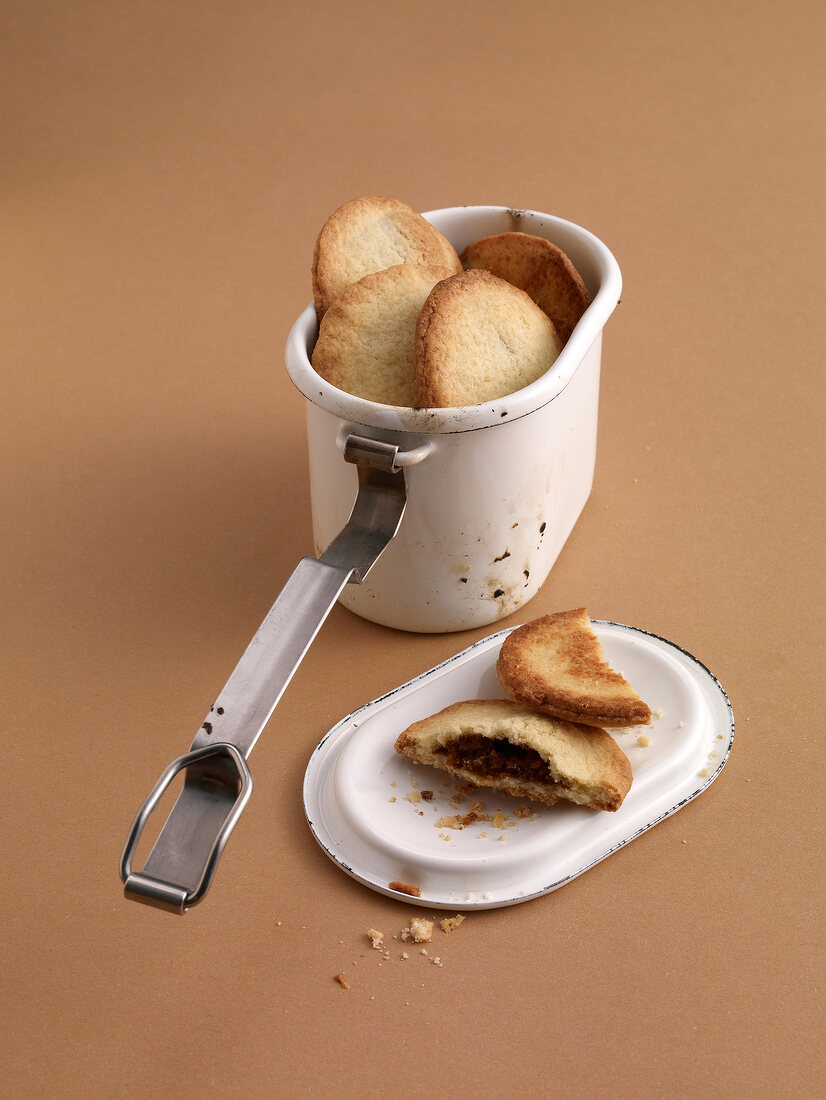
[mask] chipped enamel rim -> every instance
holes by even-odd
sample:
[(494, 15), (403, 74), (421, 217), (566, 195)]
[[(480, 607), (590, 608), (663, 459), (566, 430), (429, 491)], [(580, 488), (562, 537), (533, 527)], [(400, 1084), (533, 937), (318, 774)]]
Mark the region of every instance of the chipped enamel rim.
[(447, 409), (404, 409), (365, 400), (331, 386), (313, 370), (310, 360), (318, 329), (314, 305), (307, 306), (292, 327), (286, 345), (286, 368), (293, 383), (308, 401), (346, 421), (377, 428), (428, 434), (445, 434), (481, 429), (522, 417), (548, 403), (563, 391), (619, 301), (622, 285), (619, 266), (610, 251), (595, 235), (569, 221), (544, 213), (498, 206), (464, 206), (429, 211), (422, 215), (450, 240), (458, 252), (480, 237), (516, 230), (542, 236), (561, 248), (571, 259), (587, 285), (592, 301), (550, 370), (536, 382), (515, 393), (485, 404)]
[[(596, 813), (564, 804), (538, 811), (537, 818), (508, 825), (504, 844), (483, 838), (484, 822), (453, 833), (446, 843), (403, 792), (403, 782), (435, 785), (442, 773), (416, 766), (393, 752), (394, 737), (410, 723), (460, 698), (495, 697), (495, 663), (501, 643), (512, 627), (488, 637), (349, 715), (330, 730), (310, 758), (304, 780), (304, 813), (317, 842), (333, 862), (353, 878), (377, 892), (424, 908), (466, 910), (502, 907), (537, 898), (562, 887), (693, 801), (719, 776), (732, 750), (734, 731), (733, 711), (724, 689), (709, 670), (686, 650), (650, 632), (601, 619), (592, 621), (611, 663), (622, 670), (657, 712), (657, 699), (667, 699), (669, 710), (650, 727), (612, 731), (631, 761), (635, 782), (617, 813)], [(487, 805), (514, 808), (518, 801), (479, 789), (478, 798)], [(421, 896), (416, 898), (388, 887), (395, 880), (421, 883)], [(646, 735), (654, 746), (640, 746), (635, 738)], [(436, 814), (446, 809), (437, 799)], [(475, 684), (479, 695), (468, 691)]]

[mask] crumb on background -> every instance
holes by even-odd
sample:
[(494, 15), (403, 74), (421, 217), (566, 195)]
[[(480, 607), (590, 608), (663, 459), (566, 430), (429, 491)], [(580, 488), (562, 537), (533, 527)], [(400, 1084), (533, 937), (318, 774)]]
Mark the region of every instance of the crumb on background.
[(460, 926), (464, 922), (465, 918), (463, 914), (458, 914), (451, 918), (446, 918), (441, 921), (440, 926), (442, 931), (446, 933), (450, 933)]
[(345, 989), (349, 989), (349, 983), (344, 973), (339, 973), (334, 976), (334, 980), (341, 986)]
[(429, 942), (432, 938), (433, 921), (420, 917), (415, 917), (411, 919), (409, 927), (403, 930), (401, 935), (403, 940), (412, 940), (417, 943)]

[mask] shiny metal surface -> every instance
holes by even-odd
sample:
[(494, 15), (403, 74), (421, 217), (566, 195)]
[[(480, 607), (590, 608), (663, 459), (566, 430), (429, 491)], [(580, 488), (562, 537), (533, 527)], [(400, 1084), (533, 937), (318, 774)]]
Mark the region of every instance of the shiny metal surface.
[[(353, 435), (345, 441), (344, 458), (358, 467), (358, 493), (347, 524), (319, 559), (305, 557), (299, 562), (207, 714), (187, 753), (169, 764), (137, 814), (124, 849), (120, 870), (127, 898), (180, 914), (202, 899), (212, 879), (221, 852), (250, 795), (253, 781), (245, 761), (307, 650), (347, 582), (360, 584), (399, 528), (406, 504), (406, 482), (397, 446)], [(140, 872), (132, 871), (132, 861), (145, 823), (178, 772), (187, 771), (184, 785)]]

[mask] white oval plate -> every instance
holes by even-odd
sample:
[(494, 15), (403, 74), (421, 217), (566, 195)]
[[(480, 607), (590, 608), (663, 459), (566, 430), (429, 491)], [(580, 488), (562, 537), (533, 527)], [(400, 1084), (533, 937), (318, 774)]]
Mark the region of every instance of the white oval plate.
[[(674, 644), (642, 630), (609, 621), (592, 622), (611, 665), (629, 680), (654, 711), (653, 725), (611, 732), (631, 762), (634, 780), (630, 791), (618, 812), (597, 812), (563, 802), (549, 808), (482, 789), (462, 795), (448, 773), (414, 764), (394, 751), (395, 738), (410, 724), (462, 699), (504, 697), (494, 670), (500, 647), (509, 630), (500, 631), (346, 717), (328, 732), (311, 757), (304, 779), (304, 805), (308, 823), (319, 844), (338, 866), (363, 884), (388, 896), (432, 908), (481, 909), (516, 904), (559, 888), (687, 804), (711, 784), (725, 765), (733, 744), (734, 722), (730, 702), (718, 681), (698, 660)], [(454, 822), (477, 800), (488, 818), (459, 829)], [(419, 898), (390, 888), (393, 880), (419, 885)], [(433, 792), (430, 801), (421, 798), (422, 790)]]

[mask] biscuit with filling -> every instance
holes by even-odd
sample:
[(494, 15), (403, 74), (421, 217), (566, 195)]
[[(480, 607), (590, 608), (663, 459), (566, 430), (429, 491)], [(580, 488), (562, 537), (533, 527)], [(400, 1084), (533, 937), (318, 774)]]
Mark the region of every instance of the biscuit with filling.
[(629, 683), (609, 665), (585, 607), (542, 617), (515, 629), (506, 637), (501, 647), (496, 669), (500, 683), (510, 699), (549, 715), (574, 722), (609, 728), (646, 724), (651, 721), (651, 710)]
[(554, 805), (561, 798), (593, 809), (617, 811), (631, 786), (632, 774), (628, 759), (607, 731), (555, 719), (505, 699), (460, 701), (432, 716), (413, 724), (396, 738), (395, 750), (417, 763), (434, 766), (476, 786), (489, 787), (506, 794)]
[(442, 282), (429, 295), (417, 323), (413, 356), (418, 406), (438, 408), (474, 405), (506, 396), (533, 383), (551, 367), (562, 348), (562, 343), (552, 322), (524, 291), (482, 269), (464, 272)]
[(582, 279), (569, 258), (555, 245), (541, 237), (517, 232), (508, 232), (480, 239), (468, 245), (460, 257), (465, 269), (484, 269), (525, 291), (553, 322), (564, 345), (590, 302), (590, 297)]
[(436, 283), (451, 276), (450, 268), (415, 265), (399, 265), (365, 276), (342, 293), (325, 313), (312, 356), (312, 367), (333, 386), (364, 399), (385, 404), (412, 407), (417, 402), (413, 365), (413, 344), (418, 317), (425, 301)]
[(409, 206), (395, 199), (376, 196), (360, 196), (344, 204), (332, 214), (320, 231), (315, 247), (312, 270), (313, 295), (319, 322), (332, 303), (346, 288), (371, 273), (402, 264), (417, 264), (449, 267), (452, 275), (463, 269), (454, 247), (440, 232)]

